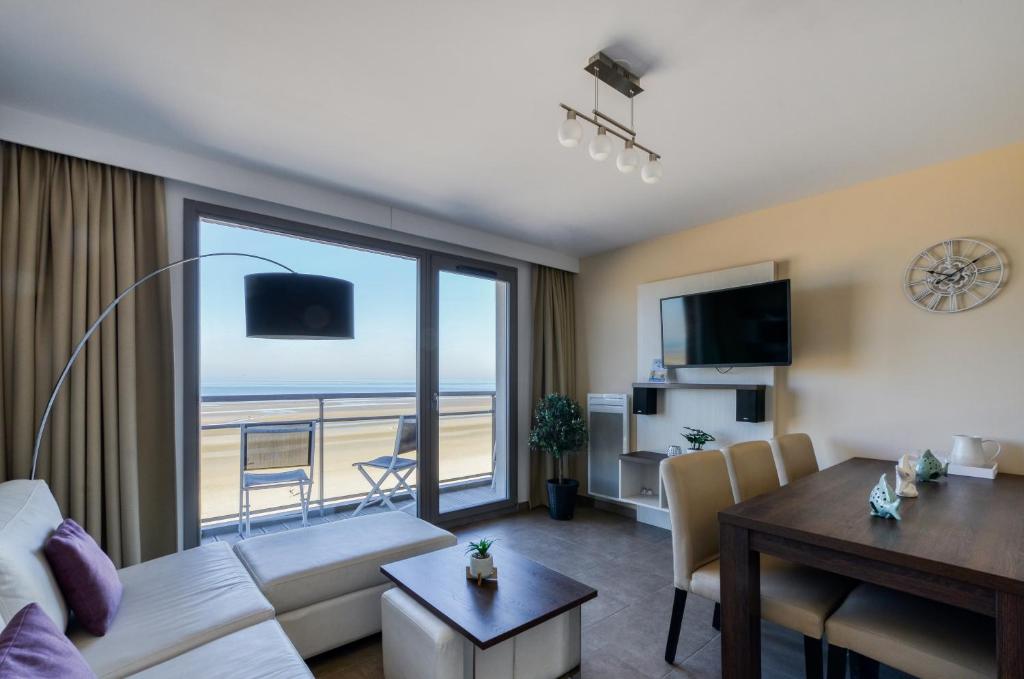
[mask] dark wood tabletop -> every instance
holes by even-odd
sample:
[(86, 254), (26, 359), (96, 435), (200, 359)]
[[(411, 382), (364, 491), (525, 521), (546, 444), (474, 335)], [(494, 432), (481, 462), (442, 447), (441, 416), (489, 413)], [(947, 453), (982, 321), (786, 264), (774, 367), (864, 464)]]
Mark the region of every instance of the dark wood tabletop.
[(1000, 676), (1014, 676), (1009, 668), (1020, 667), (1024, 657), (1024, 476), (1002, 475), (993, 480), (952, 476), (930, 483), (918, 483), (919, 498), (902, 498), (901, 521), (869, 516), (868, 495), (884, 472), (890, 485), (895, 485), (894, 462), (855, 458), (729, 508), (719, 514), (722, 553), (723, 677), (759, 677), (759, 633), (754, 632), (760, 604), (757, 554), (764, 553), (979, 612), (997, 618)]
[(480, 586), (465, 577), (465, 567), (468, 562), (464, 546), (455, 546), (381, 566), (381, 572), (405, 592), (480, 648), (486, 649), (585, 603), (598, 595), (595, 589), (561, 574), (516, 553), (503, 549), (495, 549), (493, 556), (499, 575), (497, 582), (486, 582)]
[(950, 476), (936, 482), (918, 483), (919, 498), (903, 498), (900, 508), (901, 521), (869, 516), (868, 495), (884, 472), (891, 487), (895, 485), (894, 462), (855, 458), (790, 484), (782, 492), (766, 494), (733, 506), (721, 513), (719, 520), (902, 565), (911, 561), (918, 568), (942, 575), (955, 574), (967, 581), (1024, 593), (1024, 476), (1000, 475), (995, 480)]

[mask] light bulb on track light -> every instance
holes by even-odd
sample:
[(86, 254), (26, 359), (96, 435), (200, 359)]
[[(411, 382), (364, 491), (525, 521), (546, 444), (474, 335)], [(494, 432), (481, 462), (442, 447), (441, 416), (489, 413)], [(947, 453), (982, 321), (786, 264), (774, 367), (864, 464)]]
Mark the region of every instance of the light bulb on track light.
[(627, 141), (624, 149), (618, 155), (616, 159), (616, 165), (619, 171), (625, 174), (634, 172), (640, 164), (641, 160), (640, 152), (635, 148), (633, 141)]
[(663, 173), (662, 166), (656, 155), (652, 153), (649, 156), (649, 161), (641, 168), (641, 177), (644, 182), (650, 184), (657, 183), (661, 178)]
[(605, 128), (599, 126), (597, 134), (589, 143), (589, 156), (596, 161), (603, 161), (611, 155), (612, 149), (612, 143), (608, 136)]
[(568, 148), (576, 147), (582, 139), (583, 133), (582, 126), (576, 118), (576, 114), (572, 111), (568, 111), (566, 120), (562, 122), (558, 129), (558, 140), (561, 145)]

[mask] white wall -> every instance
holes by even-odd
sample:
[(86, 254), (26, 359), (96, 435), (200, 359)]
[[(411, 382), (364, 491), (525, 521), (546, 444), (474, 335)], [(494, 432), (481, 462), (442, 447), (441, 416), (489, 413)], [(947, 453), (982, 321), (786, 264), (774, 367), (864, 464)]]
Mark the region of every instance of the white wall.
[[(766, 420), (761, 423), (736, 422), (736, 392), (731, 390), (689, 390), (669, 389), (661, 393), (658, 414), (635, 416), (635, 449), (665, 452), (669, 445), (688, 446), (681, 433), (686, 425), (710, 432), (717, 439), (708, 449), (752, 439), (768, 439), (774, 436), (773, 408), (775, 367), (737, 367), (722, 375), (713, 368), (669, 369), (670, 381), (717, 384), (763, 384), (769, 387), (766, 397)], [(775, 262), (763, 262), (746, 266), (729, 268), (637, 285), (637, 329), (636, 382), (648, 380), (652, 360), (661, 355), (661, 298), (770, 281), (775, 279)]]
[[(518, 501), (523, 502), (529, 499), (529, 450), (527, 446), (531, 408), (530, 397), (532, 330), (531, 290), (532, 264), (464, 247), (352, 221), (176, 181), (167, 181), (167, 220), (171, 259), (180, 258), (183, 252), (183, 204), (186, 198), (364, 236), (466, 256), (515, 267), (518, 272), (518, 399)], [(176, 458), (179, 516), (179, 536), (183, 535), (181, 509), (184, 505), (182, 497), (183, 443), (181, 438), (183, 427), (180, 405), (183, 388), (183, 276), (180, 270), (172, 273), (172, 313), (174, 320), (175, 387), (176, 401)]]

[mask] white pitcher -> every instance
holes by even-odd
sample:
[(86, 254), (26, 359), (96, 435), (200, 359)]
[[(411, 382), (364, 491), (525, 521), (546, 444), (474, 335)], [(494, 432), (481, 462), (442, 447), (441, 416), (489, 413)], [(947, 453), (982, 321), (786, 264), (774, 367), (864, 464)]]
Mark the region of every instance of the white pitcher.
[[(976, 436), (958, 434), (953, 436), (954, 442), (951, 454), (951, 462), (956, 465), (979, 467), (991, 467), (1001, 451), (1001, 445), (995, 441)], [(997, 447), (992, 455), (987, 454), (984, 447), (984, 443), (993, 443)]]

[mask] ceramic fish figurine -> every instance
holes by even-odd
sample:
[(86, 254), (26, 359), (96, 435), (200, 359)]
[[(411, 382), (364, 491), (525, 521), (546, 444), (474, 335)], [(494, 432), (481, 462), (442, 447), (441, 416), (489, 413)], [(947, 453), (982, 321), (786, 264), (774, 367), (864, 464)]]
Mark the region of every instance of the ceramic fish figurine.
[(930, 450), (926, 450), (919, 459), (916, 466), (916, 472), (917, 482), (922, 482), (935, 481), (942, 476), (946, 476), (948, 472), (948, 462), (943, 465), (939, 460)]
[(869, 504), (871, 508), (871, 515), (886, 518), (892, 518), (898, 520), (902, 520), (898, 510), (901, 503), (901, 498), (897, 497), (892, 489), (887, 482), (886, 475), (882, 474), (879, 481), (872, 490), (869, 496)]
[(897, 496), (913, 498), (918, 496), (918, 491), (915, 482), (915, 477), (916, 471), (912, 462), (910, 454), (903, 454), (896, 465), (896, 484), (895, 491)]

